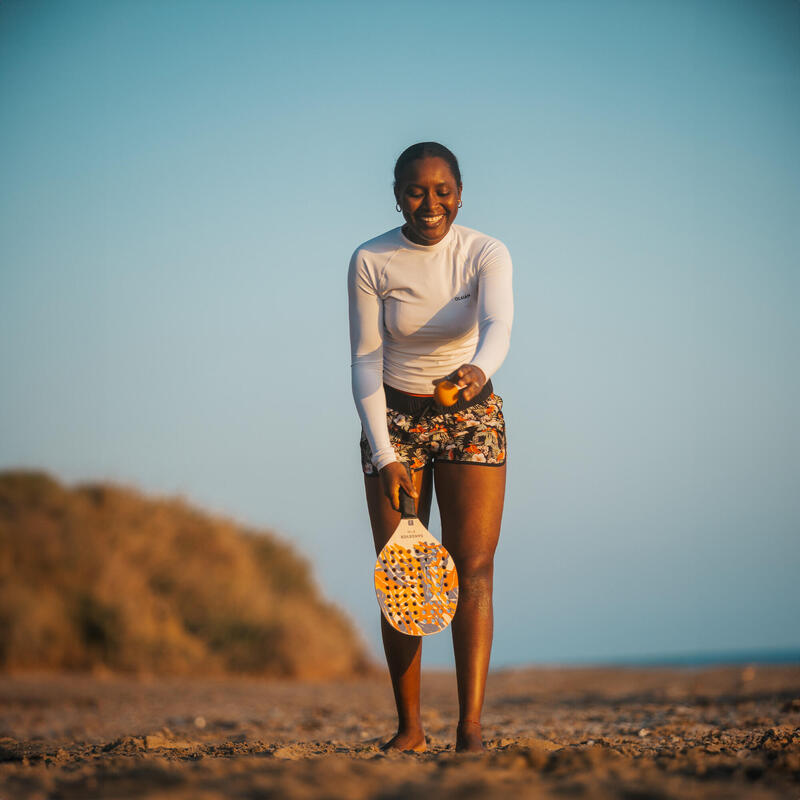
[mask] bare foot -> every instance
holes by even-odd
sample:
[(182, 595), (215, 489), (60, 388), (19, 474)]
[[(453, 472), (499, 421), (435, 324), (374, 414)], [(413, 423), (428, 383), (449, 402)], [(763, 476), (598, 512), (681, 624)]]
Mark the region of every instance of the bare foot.
[(483, 752), (485, 749), (483, 744), (481, 726), (479, 722), (468, 720), (458, 722), (456, 742), (456, 752)]
[(426, 751), (426, 741), (424, 731), (421, 728), (408, 731), (400, 731), (391, 739), (380, 747), (381, 751), (412, 751), (420, 753)]

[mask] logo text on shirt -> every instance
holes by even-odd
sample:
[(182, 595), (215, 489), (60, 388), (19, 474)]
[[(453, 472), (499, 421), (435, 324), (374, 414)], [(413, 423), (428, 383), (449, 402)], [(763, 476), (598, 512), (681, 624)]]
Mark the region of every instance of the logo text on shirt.
[(469, 298), (471, 295), (471, 293), (467, 293), (465, 294), (454, 297), (454, 301), (460, 301)]

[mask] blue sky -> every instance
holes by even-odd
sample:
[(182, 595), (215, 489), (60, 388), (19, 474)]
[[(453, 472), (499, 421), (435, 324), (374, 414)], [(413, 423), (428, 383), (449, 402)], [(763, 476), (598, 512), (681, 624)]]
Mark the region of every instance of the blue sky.
[[(399, 224), (390, 187), (393, 161), (409, 143), (431, 138), (449, 145), (461, 160), (465, 198), (458, 221), (504, 240), (514, 259), (516, 314), (510, 354), (493, 382), (504, 399), (510, 437), (509, 487), (496, 571), (495, 665), (766, 647), (800, 647), (800, 532), (797, 341), (800, 232), (800, 5), (796, 2), (505, 2), (487, 3), (144, 2), (2, 2), (0, 16), (0, 467), (42, 467), (65, 481), (109, 479), (160, 494), (179, 494), (207, 509), (280, 532), (310, 557), (326, 594), (347, 609), (377, 653), (377, 610), (371, 585), (372, 550), (358, 461), (359, 426), (350, 395), (345, 281), (348, 258), (357, 244)], [(451, 665), (448, 638), (426, 640), (425, 664)]]

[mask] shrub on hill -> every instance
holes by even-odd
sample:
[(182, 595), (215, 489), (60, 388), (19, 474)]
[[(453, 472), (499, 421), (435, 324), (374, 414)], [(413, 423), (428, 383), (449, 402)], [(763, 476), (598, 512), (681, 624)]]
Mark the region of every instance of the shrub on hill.
[(183, 674), (234, 672), (287, 677), (334, 677), (362, 671), (368, 667), (365, 651), (353, 627), (340, 611), (323, 601), (312, 580), (308, 564), (271, 533), (245, 529), (228, 520), (203, 513), (180, 499), (151, 499), (132, 489), (93, 483), (68, 489), (43, 472), (0, 472), (0, 669), (105, 669), (140, 672)]

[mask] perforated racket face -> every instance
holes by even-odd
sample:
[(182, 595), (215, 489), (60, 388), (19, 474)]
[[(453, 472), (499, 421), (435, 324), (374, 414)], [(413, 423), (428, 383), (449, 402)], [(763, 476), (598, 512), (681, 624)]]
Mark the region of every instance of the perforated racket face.
[(443, 545), (431, 535), (417, 518), (403, 520), (377, 559), (374, 572), (374, 583), (378, 602), (385, 617), (394, 628), (408, 635), (421, 636), (437, 633), (449, 625), (456, 610), (458, 599), (458, 578), (453, 560)]

